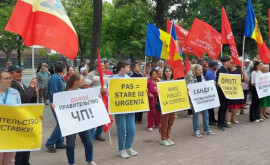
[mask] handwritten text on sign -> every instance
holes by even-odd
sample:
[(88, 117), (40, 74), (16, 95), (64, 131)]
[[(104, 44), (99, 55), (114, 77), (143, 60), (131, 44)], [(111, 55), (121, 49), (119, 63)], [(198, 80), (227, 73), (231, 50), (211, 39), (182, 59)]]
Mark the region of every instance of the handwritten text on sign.
[(175, 81), (170, 81), (158, 82), (157, 85), (159, 94), (159, 98), (161, 107), (162, 114), (166, 114), (168, 113), (175, 112), (187, 109), (191, 108), (190, 107), (190, 103), (188, 97), (186, 83), (184, 80), (179, 80)]
[(226, 74), (220, 73), (219, 75), (219, 79), (218, 81), (222, 90), (224, 94), (227, 99), (244, 99), (243, 90), (242, 86), (241, 85), (241, 75), (239, 74)]
[(65, 136), (80, 132), (94, 128), (98, 126), (106, 124), (110, 122), (108, 114), (104, 104), (100, 97), (99, 98), (100, 89), (98, 86), (97, 88), (93, 88), (78, 90), (69, 91), (57, 93), (54, 94), (53, 101), (56, 106), (55, 110), (61, 130), (62, 136)]
[(0, 152), (26, 151), (39, 150), (41, 146), (42, 132), (42, 125), (41, 116), (44, 108), (44, 104), (25, 104), (21, 105), (13, 105), (15, 106), (0, 105), (0, 139), (1, 143), (0, 148)]
[(262, 98), (270, 95), (270, 73), (262, 73), (261, 75), (260, 73), (256, 80), (255, 85), (256, 83), (256, 88), (259, 98)]
[(188, 84), (189, 94), (193, 107), (195, 112), (198, 112), (212, 108), (219, 107), (220, 105), (220, 103), (216, 88), (216, 87), (213, 80), (209, 81), (206, 81), (198, 83), (192, 84)]
[(113, 79), (113, 78), (109, 80), (109, 110), (110, 114), (118, 114), (136, 112), (148, 111), (149, 110), (149, 106), (147, 94), (147, 79), (145, 78), (129, 78), (117, 79), (119, 78)]

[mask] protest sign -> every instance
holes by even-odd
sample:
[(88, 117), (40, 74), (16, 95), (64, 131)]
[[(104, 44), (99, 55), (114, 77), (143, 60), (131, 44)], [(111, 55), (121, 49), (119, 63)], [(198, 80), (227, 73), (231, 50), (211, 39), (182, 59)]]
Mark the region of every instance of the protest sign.
[(107, 111), (104, 104), (102, 100), (99, 96), (100, 91), (100, 87), (95, 88), (91, 88), (79, 90), (75, 90), (55, 93), (53, 99), (53, 103), (56, 105), (55, 110), (58, 120), (62, 135), (65, 136), (88, 130), (95, 127), (109, 123), (110, 121)]
[(224, 94), (227, 99), (244, 99), (243, 89), (241, 85), (241, 75), (239, 74), (228, 74), (220, 73), (218, 83), (220, 84), (220, 88), (221, 88)]
[(260, 73), (255, 81), (256, 90), (259, 97), (260, 98), (262, 98), (270, 95), (270, 73), (262, 73), (261, 75)]
[(217, 107), (221, 106), (220, 105), (220, 103), (216, 88), (215, 83), (214, 85), (214, 80), (210, 80), (212, 81), (206, 81), (192, 84), (188, 84), (189, 94), (194, 110), (196, 113), (201, 111)]
[(125, 78), (121, 79), (115, 78), (117, 79), (113, 78), (109, 80), (109, 113), (112, 114), (120, 114), (136, 112), (149, 111), (149, 106), (147, 92), (147, 79), (145, 78)]
[(29, 151), (39, 150), (41, 146), (42, 134), (42, 124), (41, 117), (44, 108), (44, 104), (22, 104), (18, 105), (0, 105), (0, 141), (1, 143), (0, 148), (0, 152)]
[(157, 85), (159, 94), (159, 98), (161, 107), (161, 110), (162, 114), (165, 114), (179, 111), (188, 109), (190, 108), (190, 104), (187, 92), (187, 89), (185, 80), (178, 80), (176, 81), (170, 81), (158, 82)]

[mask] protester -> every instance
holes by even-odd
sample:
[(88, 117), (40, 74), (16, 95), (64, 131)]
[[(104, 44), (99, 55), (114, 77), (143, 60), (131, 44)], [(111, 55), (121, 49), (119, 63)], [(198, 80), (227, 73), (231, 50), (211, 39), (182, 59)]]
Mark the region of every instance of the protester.
[[(261, 98), (260, 103), (260, 118), (265, 119), (265, 118), (269, 118), (269, 117), (266, 113), (267, 107), (270, 107), (270, 96), (265, 97)], [(268, 73), (269, 71), (269, 65), (265, 64), (266, 65), (263, 65), (262, 69), (262, 73)]]
[(209, 67), (208, 63), (205, 61), (202, 62), (203, 70), (203, 76), (205, 77), (207, 70), (208, 72)]
[[(133, 75), (130, 77), (144, 77), (140, 74), (140, 70), (139, 63), (134, 63), (133, 66), (133, 70), (132, 68), (133, 72)], [(138, 123), (142, 123), (143, 116), (143, 112), (139, 112), (135, 113), (135, 123), (137, 124)]]
[(110, 64), (109, 61), (105, 60), (107, 61), (104, 61), (104, 74), (110, 76), (114, 73), (108, 68), (110, 68)]
[[(87, 164), (88, 165), (96, 165), (96, 164), (93, 160), (93, 148), (91, 134), (90, 130), (85, 130), (87, 131), (80, 132), (78, 133), (85, 148), (85, 157)], [(74, 134), (66, 136), (67, 144), (66, 150), (66, 154), (68, 159), (68, 163), (71, 165), (74, 165), (75, 163), (75, 158), (74, 160), (75, 154), (74, 152), (75, 148), (75, 142), (77, 134), (77, 133), (75, 134)], [(78, 73), (76, 73), (72, 75), (67, 79), (66, 87), (66, 91), (77, 90), (83, 86), (84, 82), (83, 76)]]
[(163, 74), (163, 70), (162, 69), (158, 69), (158, 80), (160, 81), (162, 78)]
[(51, 76), (55, 73), (55, 70), (54, 66), (51, 66), (48, 70)]
[[(64, 75), (66, 71), (65, 72), (66, 65), (62, 62), (60, 61), (55, 64), (55, 71), (56, 73), (51, 76), (48, 82), (48, 96), (51, 104), (52, 102), (53, 104), (53, 94), (59, 92), (63, 92), (65, 89), (65, 82), (63, 78), (63, 74)], [(62, 149), (66, 148), (66, 145), (64, 143), (64, 139), (62, 136), (59, 125), (57, 117), (55, 112), (53, 108), (51, 107), (52, 112), (54, 117), (56, 121), (56, 125), (51, 135), (47, 141), (45, 145), (47, 147), (48, 151), (48, 152), (55, 153), (56, 151), (56, 149)]]
[[(161, 139), (160, 143), (163, 145), (168, 146), (176, 144), (170, 139), (171, 132), (171, 128), (174, 122), (175, 114), (174, 112), (170, 113), (161, 115), (161, 128), (160, 126)], [(163, 81), (172, 81), (173, 79), (173, 71), (171, 67), (172, 66), (165, 66), (163, 72)]]
[[(192, 84), (205, 81), (205, 80), (202, 74), (203, 70), (202, 71), (202, 66), (198, 64), (193, 64), (196, 66), (192, 67), (192, 76), (189, 77), (189, 84)], [(209, 119), (208, 110), (203, 110), (205, 111), (201, 111), (202, 117), (203, 115), (203, 120), (204, 134), (209, 135), (214, 135), (216, 134), (212, 131), (211, 130), (209, 126)], [(196, 137), (201, 138), (202, 136), (200, 132), (199, 125), (199, 120), (198, 115), (199, 117), (199, 112), (195, 113), (195, 112), (192, 106), (193, 118), (193, 128), (194, 134), (192, 134)]]
[(11, 66), (13, 65), (11, 61), (7, 61), (6, 66), (6, 70)]
[(42, 98), (43, 100), (43, 101), (46, 105), (50, 104), (47, 102), (48, 94), (48, 89), (47, 85), (48, 85), (49, 76), (47, 72), (47, 68), (44, 66), (42, 66), (40, 71), (37, 74), (37, 86), (39, 90), (38, 93), (38, 99), (39, 103), (42, 103)]
[[(249, 87), (250, 82), (251, 70), (251, 66), (250, 61), (249, 59), (245, 59), (244, 64), (244, 70), (247, 75), (248, 81), (243, 83), (243, 89), (245, 100), (245, 104), (248, 105), (247, 100), (248, 102), (248, 98), (247, 95), (248, 97)], [(245, 114), (244, 109), (247, 109), (244, 107), (242, 107), (240, 113), (241, 114)], [(251, 97), (251, 92), (250, 94), (250, 99)]]
[[(25, 86), (21, 81), (22, 81), (22, 70), (20, 67), (16, 65), (12, 65), (12, 66), (8, 68), (8, 73), (9, 71), (12, 78), (11, 87), (15, 89), (19, 92), (21, 98), (21, 102), (22, 104), (29, 103), (36, 103), (37, 101), (37, 92), (38, 90), (37, 85), (37, 81), (35, 76), (31, 81), (29, 85), (29, 87)], [(30, 156), (30, 152), (28, 151), (24, 151), (26, 152), (17, 152), (15, 158), (15, 165), (29, 165)]]
[[(189, 84), (189, 82), (192, 76), (192, 70), (196, 69), (194, 67), (197, 65), (192, 64), (189, 71), (188, 72), (185, 76), (186, 84)], [(188, 109), (188, 114), (191, 119), (193, 117), (193, 113), (191, 109)], [(197, 62), (195, 58), (194, 60), (193, 58), (193, 62), (195, 59), (195, 62)]]
[(158, 74), (157, 70), (152, 70), (150, 73), (150, 77), (147, 82), (147, 87), (148, 95), (149, 105), (150, 111), (148, 111), (147, 118), (148, 123), (147, 127), (150, 132), (152, 132), (154, 127), (155, 126), (160, 127), (161, 121), (161, 113), (157, 111), (156, 110), (155, 105), (157, 101), (158, 97), (157, 86), (157, 82), (159, 82), (158, 78)]
[(67, 73), (64, 77), (65, 82), (66, 81), (68, 77), (69, 77), (75, 73), (74, 67), (70, 66), (68, 66), (67, 69)]
[[(135, 131), (136, 127), (135, 122), (135, 113), (128, 113), (124, 114), (116, 114), (115, 117), (117, 127), (118, 141), (119, 152), (118, 155), (122, 158), (127, 159), (125, 158), (129, 158), (129, 156), (136, 156), (138, 153), (134, 150), (132, 148), (133, 141), (135, 136)], [(130, 69), (129, 63), (123, 61), (119, 61), (117, 65), (118, 74), (114, 75), (113, 78), (129, 78), (129, 76), (127, 74), (129, 73)]]
[(42, 64), (43, 63), (39, 63), (38, 67), (37, 68), (36, 73), (37, 73), (41, 70)]
[[(209, 64), (209, 68), (206, 73), (205, 78), (206, 81), (213, 80), (216, 82), (216, 76), (215, 71), (216, 73), (217, 63), (215, 61), (211, 61)], [(214, 108), (212, 108), (208, 110), (209, 116), (209, 125), (216, 125), (217, 121), (215, 118)]]
[[(243, 108), (245, 105), (245, 99), (236, 99), (234, 100), (230, 100), (229, 108), (231, 111), (231, 119), (229, 122), (228, 115), (228, 110), (227, 110), (225, 118), (226, 123), (230, 125), (231, 123), (235, 123), (237, 124), (240, 122), (236, 120), (236, 113), (237, 113), (239, 108)], [(232, 59), (229, 64), (230, 74), (237, 74), (241, 75), (242, 80), (245, 82), (249, 81), (248, 80), (247, 74), (241, 68), (237, 68), (236, 65)]]
[(80, 65), (78, 67), (79, 72), (83, 66), (84, 68), (85, 66), (85, 61), (81, 60), (83, 61), (80, 61)]
[(117, 62), (115, 62), (113, 68), (113, 74), (117, 74), (118, 73), (117, 66)]
[(88, 71), (86, 67), (82, 67), (81, 69), (80, 67), (80, 73), (83, 77), (85, 79), (87, 77), (88, 73)]
[(260, 113), (260, 100), (257, 93), (255, 85), (256, 77), (257, 79), (258, 75), (262, 73), (261, 70), (263, 65), (260, 61), (256, 61), (252, 69), (251, 76), (251, 82), (250, 88), (252, 95), (252, 101), (250, 107), (250, 121), (256, 123), (257, 123), (264, 120), (260, 117), (259, 111)]
[[(2, 70), (0, 70), (0, 104), (8, 105), (12, 105), (21, 104), (21, 100), (19, 92), (15, 89), (10, 87), (11, 85), (12, 78), (10, 74), (6, 71)], [(0, 154), (0, 165), (14, 165), (14, 160), (16, 153), (17, 152), (3, 152), (1, 153)]]
[(143, 77), (145, 77), (149, 78), (150, 76), (151, 63), (146, 63), (146, 65), (144, 69)]
[(229, 126), (225, 123), (225, 119), (226, 111), (227, 110), (229, 105), (229, 101), (225, 96), (218, 82), (219, 75), (220, 73), (224, 73), (229, 74), (229, 63), (231, 59), (227, 56), (222, 56), (220, 60), (221, 60), (223, 66), (218, 70), (216, 74), (217, 90), (219, 96), (220, 104), (219, 110), (218, 113), (218, 124), (217, 126), (219, 130), (224, 131), (225, 131), (224, 127), (226, 128), (230, 128), (230, 126)]
[(159, 60), (156, 64), (157, 64), (157, 68), (156, 66), (155, 69), (158, 70), (160, 69), (162, 73), (161, 75), (163, 75), (164, 63), (164, 61), (163, 60)]
[[(88, 81), (92, 82), (92, 87), (101, 87), (100, 81), (99, 70), (98, 61), (97, 59), (94, 63), (94, 66), (95, 70), (91, 71), (87, 76), (85, 79), (90, 80)], [(91, 132), (92, 140), (96, 139), (97, 140), (101, 141), (105, 141), (105, 139), (102, 135), (103, 131), (103, 126), (99, 126), (98, 128), (97, 126), (96, 132), (94, 128), (90, 130), (92, 131)], [(108, 88), (108, 80), (107, 76), (103, 73), (104, 84), (104, 88)], [(104, 70), (104, 64), (102, 60), (101, 63), (102, 70)]]

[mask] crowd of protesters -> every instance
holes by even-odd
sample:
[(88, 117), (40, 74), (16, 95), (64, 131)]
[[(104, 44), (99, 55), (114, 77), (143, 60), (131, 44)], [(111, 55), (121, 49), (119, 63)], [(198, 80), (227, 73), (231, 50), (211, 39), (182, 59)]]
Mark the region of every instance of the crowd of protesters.
[[(37, 70), (37, 76), (33, 78), (28, 86), (22, 83), (22, 69), (8, 61), (6, 70), (0, 71), (0, 104), (6, 104), (11, 105), (27, 103), (41, 103), (50, 104), (53, 115), (56, 121), (56, 125), (45, 145), (48, 152), (56, 153), (58, 149), (66, 149), (66, 155), (69, 164), (75, 164), (75, 154), (74, 154), (76, 134), (70, 135), (66, 137), (66, 144), (64, 137), (62, 137), (61, 132), (56, 114), (54, 110), (53, 97), (54, 93), (72, 90), (77, 90), (81, 88), (100, 87), (102, 92), (107, 92), (109, 78), (122, 78), (147, 77), (147, 91), (149, 102), (149, 110), (146, 117), (147, 123), (146, 129), (151, 132), (156, 128), (160, 130), (161, 138), (160, 143), (165, 146), (175, 145), (170, 137), (175, 117), (177, 117), (177, 113), (161, 114), (158, 96), (157, 83), (163, 81), (174, 81), (173, 73), (173, 69), (162, 60), (152, 63), (142, 63), (142, 61), (137, 62), (119, 61), (110, 69), (110, 65), (109, 61), (101, 61), (101, 65), (103, 72), (104, 82), (104, 86), (101, 87), (98, 61), (96, 60), (94, 64), (94, 71), (89, 70), (90, 63), (82, 61), (79, 66), (76, 73), (74, 66), (67, 66), (62, 62), (58, 62), (53, 66), (50, 72), (47, 63), (40, 64)], [(218, 61), (207, 61), (192, 59), (191, 64), (190, 71), (180, 79), (185, 79), (187, 84), (190, 84), (213, 80), (216, 86), (220, 102), (217, 116), (213, 108), (195, 114), (192, 104), (188, 114), (192, 118), (193, 128), (193, 136), (200, 138), (203, 136), (200, 130), (199, 114), (201, 113), (203, 117), (203, 134), (208, 135), (216, 135), (209, 125), (217, 126), (217, 129), (223, 131), (231, 125), (240, 123), (241, 121), (237, 120), (237, 114), (245, 114), (246, 105), (248, 104), (247, 100), (251, 98), (251, 103), (249, 112), (250, 122), (258, 123), (270, 117), (266, 109), (270, 106), (270, 96), (259, 99), (255, 86), (255, 82), (256, 78), (259, 74), (269, 72), (269, 65), (261, 62), (258, 55), (253, 60), (245, 59), (243, 68), (238, 67), (228, 56), (224, 56)], [(144, 112), (120, 114), (115, 115), (116, 126), (117, 126), (119, 156), (125, 159), (138, 154), (132, 147), (135, 134), (136, 124), (143, 124)], [(245, 99), (231, 100), (227, 99), (220, 87), (218, 80), (220, 73), (235, 74), (240, 74), (242, 78), (242, 83)], [(93, 160), (93, 140), (106, 141), (102, 135), (103, 131), (102, 126), (97, 127), (97, 128), (78, 133), (85, 147), (85, 158), (88, 165), (93, 165), (97, 164)], [(15, 164), (22, 165), (29, 165), (30, 152), (12, 152), (8, 153), (0, 153), (0, 164), (7, 165)], [(229, 112), (232, 113), (229, 120)]]

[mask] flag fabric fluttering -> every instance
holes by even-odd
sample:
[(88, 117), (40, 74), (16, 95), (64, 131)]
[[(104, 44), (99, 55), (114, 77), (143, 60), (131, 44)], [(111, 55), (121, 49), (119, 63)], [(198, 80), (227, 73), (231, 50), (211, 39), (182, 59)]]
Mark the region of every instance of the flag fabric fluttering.
[[(201, 59), (203, 55), (203, 51), (202, 53), (198, 52), (197, 52), (190, 47), (185, 44), (186, 40), (187, 37), (189, 32), (185, 29), (181, 27), (176, 25), (175, 23), (174, 25), (177, 37), (178, 43), (182, 52), (182, 53), (186, 53), (190, 55), (195, 55), (197, 56)], [(170, 29), (171, 26), (172, 28), (172, 23), (171, 21), (167, 19), (167, 31), (169, 34), (168, 29)], [(182, 58), (183, 60), (183, 57)]]
[(232, 59), (237, 66), (242, 67), (242, 63), (239, 59), (238, 53), (236, 45), (234, 38), (229, 21), (225, 10), (223, 6), (222, 9), (222, 19), (221, 34), (221, 40), (222, 44), (228, 44), (230, 45), (231, 55)]
[(10, 18), (4, 30), (11, 32), (19, 34), (23, 39), (24, 44), (27, 46), (37, 45), (52, 49), (69, 58), (74, 60), (77, 54), (78, 50), (78, 38), (75, 30), (69, 18), (66, 13), (61, 1), (41, 1), (33, 0), (35, 1), (23, 0), (18, 0), (16, 5)]
[(173, 55), (178, 52), (178, 48), (171, 35), (167, 33), (153, 25), (149, 23), (147, 25), (146, 45), (145, 55), (148, 56), (152, 56), (154, 57), (168, 60), (169, 59), (171, 55)]
[(178, 79), (184, 77), (184, 70), (182, 61), (183, 59), (181, 51), (177, 38), (177, 36), (175, 28), (175, 24), (173, 23), (172, 22), (171, 26), (167, 26), (167, 33), (171, 34), (171, 35), (173, 38), (178, 47), (179, 52), (174, 54), (173, 56), (170, 56), (170, 58), (167, 63), (167, 65), (170, 65), (172, 67), (174, 75), (174, 79)]
[[(104, 86), (103, 72), (102, 68), (100, 55), (99, 50), (98, 48), (97, 50), (98, 63), (99, 71), (98, 69), (99, 74), (101, 87), (105, 87)], [(104, 125), (103, 126), (103, 131), (106, 132), (109, 130), (113, 123), (113, 117), (110, 115), (109, 114), (110, 121), (111, 122)], [(102, 97), (103, 102), (108, 112), (108, 99), (106, 94), (103, 94)]]
[(269, 63), (270, 61), (270, 51), (266, 44), (264, 43), (259, 27), (257, 19), (250, 0), (248, 0), (247, 13), (246, 15), (245, 26), (244, 36), (252, 38), (257, 42), (258, 51), (261, 59), (264, 63)]
[(216, 60), (218, 57), (221, 51), (221, 34), (217, 31), (210, 25), (196, 18), (195, 18), (192, 25), (187, 38), (186, 41), (186, 45), (187, 45), (193, 48), (195, 51), (207, 53), (212, 59)]

